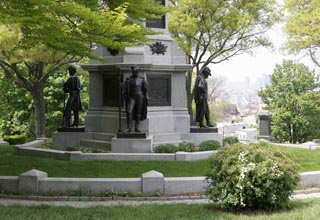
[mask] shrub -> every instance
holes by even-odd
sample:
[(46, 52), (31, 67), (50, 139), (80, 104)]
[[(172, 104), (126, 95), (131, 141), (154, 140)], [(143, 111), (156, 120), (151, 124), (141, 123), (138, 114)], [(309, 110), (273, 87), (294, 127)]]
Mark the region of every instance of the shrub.
[(199, 146), (199, 151), (203, 151), (216, 150), (221, 147), (220, 143), (218, 141), (214, 140), (206, 140), (208, 141), (203, 141)]
[(178, 150), (176, 151), (190, 152), (194, 152), (195, 150), (195, 145), (192, 143), (182, 142), (184, 143), (180, 143), (178, 147)]
[(23, 144), (26, 143), (27, 138), (26, 137), (25, 135), (11, 135), (9, 136), (5, 136), (4, 135), (3, 140), (7, 142), (11, 145)]
[(207, 179), (209, 183), (206, 192), (213, 201), (219, 201), (223, 208), (234, 209), (259, 209), (272, 210), (282, 208), (288, 206), (289, 197), (297, 185), (299, 180), (299, 176), (297, 166), (287, 153), (279, 149), (281, 148), (265, 142), (247, 145), (237, 144), (231, 146), (227, 146), (223, 148), (215, 155), (210, 158), (210, 170), (207, 175)]
[(238, 137), (235, 137), (231, 136), (230, 137), (226, 137), (223, 139), (223, 143), (224, 147), (225, 145), (229, 145), (237, 143), (239, 143)]
[(195, 151), (195, 147), (193, 143), (187, 143), (183, 142), (185, 143), (180, 143), (179, 146), (178, 146), (171, 144), (163, 144), (156, 147), (155, 146), (154, 152), (157, 153), (176, 153), (178, 151), (190, 152), (194, 152)]
[(177, 152), (177, 146), (176, 146), (172, 144), (162, 144), (160, 145), (155, 147), (154, 152), (157, 153), (173, 153)]

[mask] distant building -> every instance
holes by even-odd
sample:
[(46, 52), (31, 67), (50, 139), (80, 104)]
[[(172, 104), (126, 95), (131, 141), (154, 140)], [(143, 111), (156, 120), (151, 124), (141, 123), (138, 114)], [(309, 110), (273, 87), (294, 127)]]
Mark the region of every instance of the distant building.
[(249, 128), (245, 129), (240, 129), (236, 131), (237, 136), (240, 143), (253, 143), (257, 142), (257, 136), (258, 132), (256, 128)]

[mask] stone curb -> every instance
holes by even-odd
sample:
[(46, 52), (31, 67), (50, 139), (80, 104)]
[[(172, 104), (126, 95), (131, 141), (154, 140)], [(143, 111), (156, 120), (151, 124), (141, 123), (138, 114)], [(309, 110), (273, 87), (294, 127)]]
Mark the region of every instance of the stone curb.
[[(185, 196), (185, 195), (172, 196), (146, 197), (128, 197), (112, 196), (108, 197), (94, 196), (48, 196), (26, 195), (18, 195), (0, 194), (0, 199), (22, 200), (39, 201), (56, 201), (87, 202), (111, 201), (172, 201), (195, 200), (209, 200), (209, 197), (204, 195)], [(320, 192), (320, 188), (312, 188), (308, 189), (300, 190), (295, 190), (292, 194), (292, 199), (299, 198), (301, 194), (302, 196), (301, 198), (311, 198), (315, 195), (318, 195)]]
[(80, 201), (84, 202), (95, 201), (93, 202), (102, 201), (163, 201), (184, 200), (206, 200), (210, 198), (207, 196), (202, 195), (196, 196), (170, 196), (148, 197), (126, 197), (114, 196), (110, 197), (80, 196), (47, 196), (25, 195), (16, 195), (0, 194), (0, 199), (22, 200), (41, 201)]

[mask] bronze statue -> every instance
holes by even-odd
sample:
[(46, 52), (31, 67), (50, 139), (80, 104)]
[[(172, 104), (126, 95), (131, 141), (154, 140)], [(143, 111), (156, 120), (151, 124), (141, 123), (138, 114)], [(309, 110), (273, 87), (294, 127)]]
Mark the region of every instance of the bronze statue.
[[(204, 67), (201, 71), (199, 75), (197, 76), (194, 87), (194, 98), (196, 105), (196, 122), (198, 122), (200, 127), (212, 127), (214, 126), (210, 121), (210, 113), (208, 103), (208, 88), (206, 80), (210, 74), (211, 77), (211, 71), (208, 67)], [(204, 125), (203, 122), (204, 117), (205, 117), (207, 124), (207, 126)]]
[(131, 67), (132, 75), (125, 80), (124, 87), (124, 96), (126, 108), (127, 120), (127, 128), (124, 132), (131, 132), (132, 126), (132, 121), (135, 120), (135, 132), (141, 132), (139, 128), (140, 121), (145, 120), (147, 115), (147, 111), (148, 99), (149, 99), (147, 91), (147, 84), (146, 80), (142, 77), (138, 75), (139, 69), (137, 65), (132, 65)]
[[(79, 111), (83, 110), (82, 109), (82, 106), (80, 98), (81, 83), (79, 78), (77, 75), (76, 68), (70, 65), (68, 69), (70, 77), (69, 76), (68, 80), (63, 83), (63, 89), (65, 94), (69, 92), (69, 97), (66, 105), (64, 111), (64, 117), (66, 121), (66, 126), (68, 127), (72, 126), (73, 127), (78, 127), (79, 123)], [(72, 125), (70, 125), (71, 123), (71, 111), (73, 112), (74, 120)]]

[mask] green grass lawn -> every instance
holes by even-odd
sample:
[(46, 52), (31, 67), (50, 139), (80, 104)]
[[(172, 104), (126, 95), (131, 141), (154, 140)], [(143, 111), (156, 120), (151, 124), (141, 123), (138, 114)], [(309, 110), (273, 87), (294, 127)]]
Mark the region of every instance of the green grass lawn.
[[(163, 173), (165, 177), (178, 177), (205, 176), (208, 169), (208, 160), (192, 161), (65, 161), (34, 157), (13, 155), (13, 149), (10, 145), (9, 147), (0, 147), (0, 176), (17, 176), (22, 173), (31, 169), (37, 169), (48, 173), (49, 177), (69, 177), (98, 178), (131, 177), (141, 177), (141, 174), (153, 170)], [(299, 172), (313, 171), (320, 170), (320, 151), (316, 151), (312, 150), (284, 147), (298, 162), (301, 166)]]
[(48, 177), (72, 177), (95, 178), (136, 177), (140, 177), (144, 173), (153, 170), (163, 173), (167, 177), (180, 177), (203, 176), (206, 174), (208, 167), (208, 160), (194, 161), (63, 161), (44, 158), (24, 156), (14, 155), (12, 147), (0, 147), (0, 176), (16, 176), (31, 169), (37, 169), (48, 173)]
[(289, 152), (293, 156), (300, 166), (299, 172), (318, 171), (320, 171), (320, 151), (304, 149), (294, 148), (288, 147), (284, 147), (282, 148)]
[(44, 205), (38, 206), (9, 206), (7, 207), (0, 205), (0, 219), (7, 220), (63, 220), (76, 220), (89, 219), (100, 220), (104, 219), (121, 220), (135, 220), (139, 219), (148, 220), (168, 219), (173, 220), (206, 220), (210, 219), (251, 220), (290, 220), (294, 219), (313, 220), (318, 219), (320, 215), (320, 199), (306, 199), (302, 200), (291, 201), (291, 209), (282, 211), (265, 213), (259, 212), (260, 213), (245, 212), (245, 214), (237, 213), (231, 213), (214, 209), (213, 205), (188, 204), (154, 205), (124, 206), (94, 207), (86, 208), (57, 207)]

